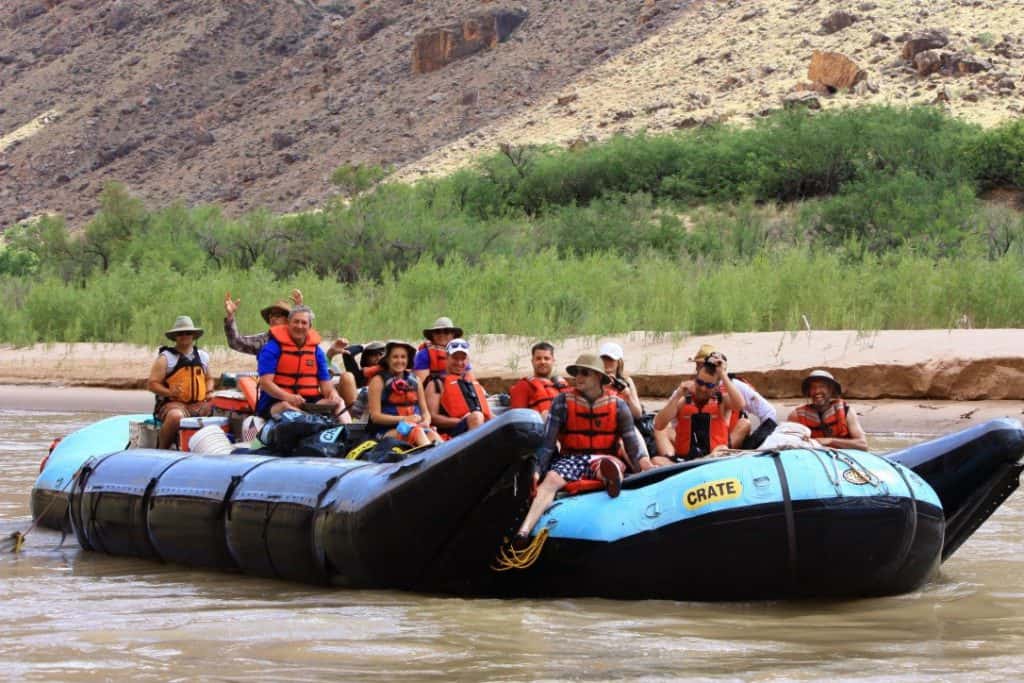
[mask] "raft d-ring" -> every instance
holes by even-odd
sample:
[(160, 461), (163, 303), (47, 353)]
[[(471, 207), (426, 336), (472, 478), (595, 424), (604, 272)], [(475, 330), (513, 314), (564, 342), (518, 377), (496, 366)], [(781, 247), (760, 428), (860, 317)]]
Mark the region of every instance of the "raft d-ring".
[(651, 519), (659, 517), (661, 513), (659, 506), (657, 502), (651, 502), (646, 508), (644, 513), (646, 517)]

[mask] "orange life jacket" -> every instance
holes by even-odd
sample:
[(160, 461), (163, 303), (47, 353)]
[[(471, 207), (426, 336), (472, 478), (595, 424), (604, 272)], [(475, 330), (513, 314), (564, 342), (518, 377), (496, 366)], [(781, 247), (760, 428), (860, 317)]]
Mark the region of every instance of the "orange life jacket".
[(552, 379), (533, 376), (529, 378), (524, 378), (520, 381), (525, 383), (529, 390), (527, 407), (541, 413), (549, 410), (553, 398), (560, 393), (571, 391), (572, 387), (563, 379), (559, 377)]
[(371, 379), (382, 371), (383, 367), (379, 365), (375, 364), (367, 367), (362, 368), (362, 373), (364, 377), (367, 381)]
[(379, 373), (384, 382), (381, 398), (381, 411), (389, 415), (408, 416), (420, 413), (419, 404), (418, 383), (413, 373), (406, 371), (401, 377), (383, 373)]
[(473, 411), (482, 411), (487, 421), (492, 417), (486, 394), (483, 388), (471, 374), (467, 373), (461, 376), (452, 374), (446, 375), (438, 380), (441, 384), (440, 405), (443, 412), (449, 417), (461, 419)]
[(619, 455), (618, 434), (617, 397), (607, 391), (592, 404), (579, 390), (574, 389), (565, 395), (567, 410), (566, 421), (558, 437), (562, 455), (583, 454), (594, 454)]
[(427, 342), (422, 342), (418, 350), (427, 349), (430, 362), (428, 375), (441, 375), (447, 373), (447, 353), (445, 348), (431, 344)]
[(702, 406), (698, 407), (689, 395), (678, 410), (674, 448), (676, 455), (685, 459), (692, 459), (705, 456), (719, 446), (729, 446), (729, 422), (724, 416), (724, 406), (717, 396), (711, 398)]
[(813, 404), (805, 404), (794, 409), (795, 421), (808, 427), (811, 431), (812, 438), (833, 437), (848, 438), (850, 434), (847, 418), (849, 407), (847, 403), (841, 399), (833, 399), (826, 410), (821, 414)]
[[(175, 390), (180, 397), (173, 400), (187, 403), (205, 401), (207, 394), (207, 371), (201, 360), (198, 347), (194, 347), (191, 359), (185, 357), (173, 347), (161, 347), (158, 353), (169, 352), (176, 357), (176, 364), (165, 377), (165, 381), (170, 389)], [(167, 397), (157, 396), (157, 408), (171, 399)]]
[(281, 345), (281, 354), (275, 372), (274, 383), (284, 390), (311, 399), (320, 398), (320, 392), (316, 358), (316, 352), (321, 339), (318, 333), (311, 328), (308, 332), (305, 343), (302, 347), (298, 347), (291, 339), (287, 325), (278, 325), (270, 329), (271, 335)]

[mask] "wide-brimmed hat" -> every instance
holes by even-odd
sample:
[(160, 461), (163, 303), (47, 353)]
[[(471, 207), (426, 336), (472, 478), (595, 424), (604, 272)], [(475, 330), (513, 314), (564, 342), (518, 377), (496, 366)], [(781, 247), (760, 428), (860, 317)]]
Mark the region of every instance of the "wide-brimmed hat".
[(194, 334), (194, 339), (201, 337), (203, 333), (203, 329), (195, 326), (190, 316), (178, 316), (175, 320), (173, 326), (165, 332), (165, 336), (173, 341), (178, 333), (186, 332), (190, 332)]
[(410, 343), (400, 340), (389, 340), (384, 343), (384, 354), (378, 363), (382, 366), (386, 366), (388, 357), (392, 349), (396, 347), (402, 347), (406, 349), (408, 354), (408, 359), (410, 370), (416, 353), (416, 348)]
[(608, 357), (616, 361), (621, 360), (624, 356), (623, 348), (619, 344), (612, 342), (606, 342), (599, 349), (598, 355), (602, 357)]
[(578, 356), (576, 362), (566, 367), (566, 372), (571, 376), (575, 377), (580, 369), (584, 369), (598, 373), (601, 377), (602, 384), (607, 384), (612, 382), (611, 376), (606, 373), (604, 369), (603, 364), (598, 355), (591, 353), (584, 353)]
[(385, 342), (377, 341), (372, 341), (363, 345), (361, 353), (365, 354), (369, 353), (386, 352), (386, 346)]
[(432, 326), (424, 329), (423, 334), (424, 338), (431, 339), (431, 333), (439, 331), (449, 331), (453, 332), (455, 337), (463, 337), (463, 332), (462, 328), (455, 326), (453, 322), (450, 318), (442, 316), (435, 320)]
[(703, 362), (712, 354), (717, 352), (717, 350), (712, 344), (702, 344), (697, 351), (689, 360), (695, 362)]
[(837, 396), (842, 395), (842, 387), (832, 374), (824, 370), (817, 369), (811, 372), (803, 381), (801, 387), (803, 396), (809, 396), (809, 386), (812, 381), (817, 380), (824, 380), (832, 384)]
[(269, 324), (271, 320), (269, 320), (271, 312), (277, 309), (283, 310), (285, 315), (291, 312), (293, 304), (290, 301), (283, 299), (262, 309), (261, 314), (262, 318)]

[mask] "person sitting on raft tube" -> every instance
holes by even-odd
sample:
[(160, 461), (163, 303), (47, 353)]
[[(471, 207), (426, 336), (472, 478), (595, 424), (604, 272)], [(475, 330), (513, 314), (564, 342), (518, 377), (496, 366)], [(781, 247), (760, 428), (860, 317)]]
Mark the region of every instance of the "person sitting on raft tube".
[(312, 328), (313, 312), (307, 306), (295, 306), (289, 314), (287, 324), (270, 328), (271, 338), (258, 355), (258, 370), (260, 377), (260, 394), (256, 411), (259, 416), (265, 418), (275, 417), (286, 410), (302, 410), (306, 404), (314, 403), (334, 405), (336, 414), (340, 413), (344, 404), (332, 382), (326, 357), (319, 345), (320, 335)]
[(535, 343), (531, 349), (531, 361), (534, 376), (520, 379), (511, 387), (509, 408), (514, 409), (533, 409), (546, 419), (552, 400), (560, 393), (573, 389), (564, 379), (554, 374), (554, 365), (555, 361), (554, 348), (548, 341)]
[(208, 353), (194, 344), (203, 335), (203, 329), (196, 327), (189, 316), (178, 316), (171, 328), (164, 335), (175, 343), (173, 347), (162, 346), (152, 366), (147, 388), (157, 396), (153, 416), (162, 423), (158, 439), (158, 448), (166, 449), (176, 442), (180, 422), (183, 417), (204, 417), (212, 414), (212, 402), (206, 399), (214, 390), (214, 380), (210, 370)]
[[(730, 377), (744, 399), (744, 411), (734, 413), (733, 424), (730, 431), (730, 442), (733, 447), (751, 450), (758, 448), (778, 425), (777, 412), (774, 406), (768, 401), (746, 380), (731, 373)], [(713, 345), (703, 343), (692, 359), (696, 365), (695, 372), (698, 372), (701, 366), (711, 354), (718, 353)], [(751, 433), (752, 425), (749, 415), (753, 415), (759, 421), (758, 428)]]
[[(236, 323), (235, 315), (240, 304), (240, 299), (232, 299), (230, 292), (225, 295), (224, 306), (226, 315), (224, 321), (224, 330), (228, 345), (232, 349), (245, 354), (257, 355), (271, 337), (269, 329), (261, 333), (250, 335), (240, 335)], [(286, 324), (288, 315), (294, 305), (301, 305), (303, 300), (301, 290), (293, 289), (291, 295), (291, 301), (282, 299), (262, 309), (260, 314), (270, 327)]]
[(423, 383), (430, 376), (443, 376), (447, 371), (446, 361), (447, 357), (446, 346), (454, 339), (464, 337), (462, 328), (455, 326), (450, 318), (442, 316), (436, 319), (432, 326), (423, 330), (423, 335), (426, 340), (419, 348), (413, 362), (413, 370), (416, 376)]
[(414, 346), (405, 342), (393, 340), (386, 343), (383, 357), (379, 362), (380, 371), (372, 376), (368, 385), (369, 420), (367, 430), (370, 437), (377, 438), (382, 433), (387, 437), (400, 439), (414, 446), (423, 446), (442, 440), (430, 426), (431, 419), (422, 385), (409, 369), (409, 363), (415, 352)]
[(668, 402), (656, 415), (654, 423), (655, 430), (666, 430), (675, 420), (675, 432), (672, 455), (660, 454), (653, 459), (658, 466), (704, 457), (715, 451), (730, 448), (729, 436), (730, 422), (733, 411), (743, 411), (744, 400), (735, 383), (728, 375), (726, 358), (719, 353), (711, 353), (705, 360), (693, 380), (684, 380), (673, 393)]
[(802, 394), (811, 399), (810, 403), (795, 408), (789, 415), (787, 420), (805, 425), (811, 430), (811, 435), (820, 445), (832, 448), (847, 448), (863, 450), (867, 449), (866, 435), (860, 425), (858, 416), (855, 410), (841, 398), (843, 388), (830, 372), (818, 369), (811, 372), (802, 382)]
[(545, 426), (543, 440), (537, 454), (537, 463), (534, 475), (535, 482), (545, 473), (530, 508), (513, 541), (515, 547), (525, 546), (534, 527), (557, 493), (569, 483), (583, 479), (599, 480), (605, 483), (608, 495), (613, 498), (619, 495), (626, 464), (619, 456), (620, 440), (633, 471), (645, 471), (653, 467), (650, 458), (642, 455), (641, 446), (629, 408), (624, 401), (607, 390), (612, 381), (597, 355), (586, 352), (565, 369), (575, 380), (575, 389), (554, 397)]
[(493, 418), (485, 391), (468, 370), (470, 346), (469, 342), (458, 337), (447, 344), (446, 373), (442, 376), (428, 380), (426, 392), (427, 403), (433, 423), (443, 436), (455, 437), (480, 426)]
[(356, 400), (352, 403), (348, 414), (357, 421), (367, 414), (368, 398), (368, 383), (381, 369), (380, 362), (384, 355), (386, 346), (384, 342), (372, 341), (364, 345), (359, 356), (359, 372), (357, 376), (357, 383), (359, 387)]

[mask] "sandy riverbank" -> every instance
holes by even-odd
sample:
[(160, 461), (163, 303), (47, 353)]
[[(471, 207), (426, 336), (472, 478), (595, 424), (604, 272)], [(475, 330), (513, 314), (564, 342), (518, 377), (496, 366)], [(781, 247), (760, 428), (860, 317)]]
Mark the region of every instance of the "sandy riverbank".
[[(705, 336), (639, 332), (602, 338), (582, 337), (556, 341), (558, 364), (563, 367), (583, 351), (596, 349), (600, 342), (611, 340), (624, 345), (627, 366), (644, 396), (667, 396), (685, 373), (693, 372), (688, 359), (703, 342), (713, 344), (729, 356), (731, 370), (742, 373), (769, 398), (797, 397), (801, 380), (811, 368), (828, 367), (844, 385), (848, 397), (856, 399), (1001, 400), (1024, 400), (1024, 329), (850, 332), (846, 331), (779, 332)], [(103, 387), (123, 389), (143, 388), (156, 348), (119, 344), (50, 344), (22, 348), (0, 347), (0, 383)], [(491, 391), (501, 390), (530, 371), (529, 348), (534, 340), (495, 335), (472, 336), (474, 370)], [(254, 370), (256, 359), (224, 348), (211, 348), (214, 372)]]

